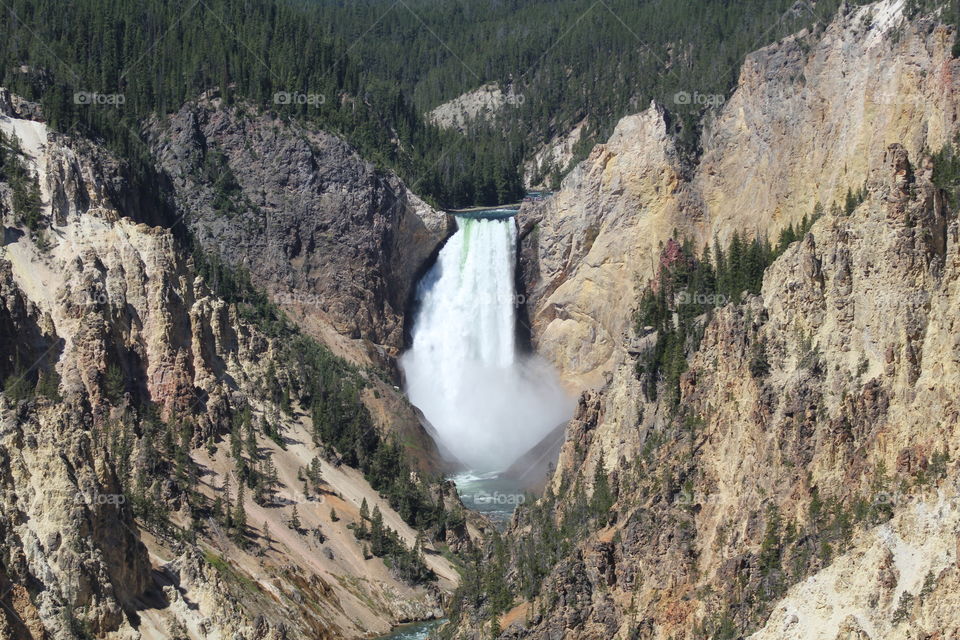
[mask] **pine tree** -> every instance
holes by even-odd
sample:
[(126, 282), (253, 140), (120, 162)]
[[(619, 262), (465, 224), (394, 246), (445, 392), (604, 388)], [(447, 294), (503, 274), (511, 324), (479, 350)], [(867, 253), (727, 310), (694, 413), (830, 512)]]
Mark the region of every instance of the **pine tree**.
[(369, 537), (366, 520), (361, 519), (359, 523), (355, 529), (355, 537), (359, 540), (363, 540)]
[(708, 296), (714, 296), (717, 291), (717, 287), (716, 274), (714, 268), (711, 249), (709, 245), (705, 245), (700, 259), (698, 263), (698, 269), (697, 273), (698, 287), (702, 289), (702, 293)]
[(124, 396), (125, 390), (125, 381), (123, 373), (120, 367), (114, 364), (108, 365), (105, 382), (105, 393), (109, 401), (114, 405), (118, 405)]
[(745, 253), (744, 244), (738, 231), (734, 231), (729, 248), (728, 258), (729, 266), (729, 285), (728, 295), (730, 299), (736, 302), (740, 302), (740, 295), (746, 287), (745, 266)]
[(765, 341), (758, 339), (751, 346), (750, 350), (749, 369), (752, 376), (757, 379), (763, 379), (770, 373), (770, 365)]
[(299, 517), (297, 507), (298, 506), (294, 505), (292, 510), (290, 519), (289, 524), (290, 528), (296, 531), (299, 531), (301, 527), (301, 523)]
[(314, 486), (314, 490), (319, 490), (319, 486), (323, 483), (323, 478), (320, 460), (318, 457), (314, 457), (310, 464), (309, 476)]
[(778, 241), (777, 252), (781, 254), (794, 242), (798, 239), (792, 223), (792, 221), (787, 227), (781, 230)]
[(425, 543), (425, 539), (423, 531), (418, 530), (416, 535), (413, 549), (414, 553), (422, 555), (423, 549)]
[(282, 393), (280, 401), (280, 407), (283, 412), (288, 415), (292, 415), (293, 414), (290, 398), (290, 393), (288, 388), (284, 386)]
[(359, 513), (361, 520), (364, 521), (369, 520), (369, 510), (367, 502), (365, 496), (362, 501)]
[(252, 462), (258, 460), (259, 456), (259, 451), (258, 449), (256, 435), (252, 427), (252, 422), (246, 433), (245, 446), (248, 459)]
[(254, 495), (253, 499), (255, 503), (262, 505), (266, 504), (266, 483), (260, 480), (260, 473), (256, 473), (255, 476), (253, 491), (254, 489)]
[(271, 492), (280, 484), (277, 469), (271, 457), (268, 457), (265, 464), (266, 469), (265, 472), (265, 479), (266, 489)]
[(230, 479), (229, 474), (225, 479), (222, 491), (224, 498), (224, 518), (223, 525), (229, 529), (232, 529), (234, 520), (233, 514)]
[(234, 420), (230, 434), (230, 447), (231, 457), (238, 464), (242, 456), (241, 422), (237, 420)]
[(781, 549), (780, 526), (780, 520), (779, 511), (776, 506), (772, 505), (768, 508), (766, 527), (764, 537), (761, 544), (760, 555), (760, 566), (761, 570), (765, 575), (780, 567)]
[(510, 592), (506, 575), (509, 560), (506, 545), (498, 532), (494, 530), (491, 535), (490, 547), (492, 552), (487, 562), (483, 567), (482, 589), (491, 606), (491, 611), (495, 616), (502, 612), (509, 610), (513, 599)]
[(754, 238), (747, 249), (744, 261), (744, 270), (743, 279), (744, 288), (754, 294), (759, 293), (762, 283), (763, 274), (766, 268), (766, 264), (763, 246), (758, 238)]
[(7, 397), (14, 402), (18, 402), (25, 399), (29, 398), (31, 394), (31, 386), (27, 378), (27, 373), (21, 365), (19, 354), (16, 354), (13, 372), (8, 376), (4, 382), (4, 392)]
[(371, 553), (375, 556), (379, 557), (383, 555), (385, 550), (384, 545), (384, 531), (382, 515), (378, 506), (375, 506), (372, 513), (370, 537), (371, 539)]
[(239, 486), (236, 507), (234, 515), (233, 522), (236, 533), (236, 540), (243, 540), (246, 536), (246, 523), (247, 519), (244, 502), (244, 486), (241, 482)]
[(850, 216), (856, 208), (858, 204), (856, 198), (849, 187), (845, 195), (844, 215)]
[(812, 217), (810, 221), (811, 225), (821, 218), (824, 214), (824, 207), (818, 200), (814, 206)]
[(609, 481), (601, 452), (601, 454), (595, 469), (594, 478), (594, 486), (593, 493), (591, 497), (590, 508), (593, 515), (605, 521), (609, 511), (615, 502), (609, 485)]
[(223, 511), (222, 498), (218, 495), (214, 500), (211, 509), (211, 517), (213, 521), (218, 523), (222, 523)]
[(61, 398), (59, 391), (59, 386), (60, 378), (56, 371), (52, 367), (49, 369), (41, 370), (39, 374), (36, 391), (38, 395), (46, 398), (54, 402), (60, 402)]
[(729, 300), (730, 283), (729, 282), (729, 270), (726, 255), (721, 246), (717, 237), (715, 235), (713, 243), (715, 258), (715, 266), (714, 270), (716, 285), (716, 291)]

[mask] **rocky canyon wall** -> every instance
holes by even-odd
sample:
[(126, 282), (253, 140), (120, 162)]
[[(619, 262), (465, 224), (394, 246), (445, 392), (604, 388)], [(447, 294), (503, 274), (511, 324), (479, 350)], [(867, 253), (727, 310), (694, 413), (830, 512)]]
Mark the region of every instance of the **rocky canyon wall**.
[(701, 156), (693, 167), (685, 167), (671, 135), (669, 117), (656, 103), (645, 112), (622, 119), (607, 144), (600, 145), (564, 180), (561, 190), (548, 201), (524, 206), (520, 216), (522, 266), (528, 297), (528, 311), (537, 347), (559, 367), (577, 388), (597, 386), (622, 355), (639, 292), (653, 275), (660, 246), (675, 233), (705, 243), (717, 238), (725, 242), (735, 230), (775, 238), (778, 231), (812, 213), (815, 204), (842, 203), (848, 189), (860, 189), (890, 143), (899, 143), (916, 159), (922, 150), (939, 150), (956, 132), (958, 113), (958, 62), (950, 57), (954, 32), (934, 19), (904, 16), (904, 1), (841, 9), (839, 16), (810, 32), (802, 32), (749, 55), (740, 72), (738, 85), (716, 114), (704, 123)]
[[(299, 334), (293, 326), (265, 328), (241, 306), (224, 301), (198, 271), (197, 263), (171, 229), (136, 223), (125, 165), (91, 142), (48, 130), (37, 108), (3, 92), (0, 130), (19, 139), (19, 159), (38, 188), (39, 216), (32, 230), (25, 224), (10, 181), (0, 181), (3, 239), (0, 257), (0, 371), (6, 386), (0, 405), (0, 528), (3, 532), (0, 596), (0, 637), (55, 640), (80, 637), (341, 638), (386, 631), (400, 621), (442, 615), (440, 603), (459, 578), (450, 563), (425, 542), (432, 579), (417, 585), (403, 578), (352, 534), (365, 501), (408, 549), (415, 547), (418, 534), (358, 470), (347, 467), (318, 439), (304, 392), (309, 371), (289, 349)], [(357, 259), (349, 269), (377, 271), (367, 259), (386, 242), (385, 259), (403, 263), (391, 244), (433, 237), (408, 208), (387, 219), (367, 208), (341, 224), (376, 227), (367, 238), (345, 237), (336, 252), (331, 239), (325, 260)], [(342, 365), (342, 376), (356, 376), (359, 392), (371, 408), (369, 430), (387, 436), (393, 421), (379, 389), (393, 389), (372, 373)], [(245, 464), (274, 478), (266, 495), (255, 496), (237, 466), (242, 432)], [(261, 279), (278, 269), (294, 283), (302, 283), (276, 251), (263, 254)], [(242, 540), (222, 526), (224, 509), (232, 521), (243, 511), (247, 531)], [(452, 508), (459, 504), (451, 488), (433, 484), (433, 499)], [(413, 267), (401, 266), (395, 273), (377, 272), (411, 284)], [(395, 311), (356, 315), (396, 323)], [(318, 479), (310, 486), (303, 474), (312, 464)], [(283, 404), (269, 389), (287, 390)], [(453, 533), (445, 542), (455, 546), (463, 540)]]
[(403, 345), (403, 316), (412, 289), (430, 257), (454, 229), (452, 218), (421, 201), (396, 176), (362, 160), (347, 143), (333, 135), (294, 121), (285, 121), (247, 105), (229, 107), (213, 96), (189, 103), (167, 118), (158, 118), (147, 127), (154, 152), (172, 182), (178, 211), (204, 247), (232, 264), (249, 270), (255, 283), (265, 289), (282, 306), (303, 317), (308, 326), (326, 321), (340, 335), (382, 346), (393, 356)]
[[(522, 509), (510, 530), (512, 555), (504, 576), (521, 595), (497, 621), (503, 638), (734, 638), (876, 638), (947, 637), (960, 631), (954, 610), (957, 579), (957, 395), (956, 290), (958, 255), (956, 210), (933, 181), (933, 154), (957, 134), (957, 61), (949, 56), (955, 33), (932, 17), (906, 16), (902, 2), (882, 2), (860, 8), (846, 8), (826, 27), (788, 38), (747, 57), (736, 91), (704, 126), (702, 155), (694, 166), (686, 166), (673, 140), (669, 116), (659, 105), (622, 120), (613, 136), (567, 177), (560, 192), (548, 201), (524, 207), (519, 220), (523, 240), (521, 260), (535, 344), (582, 394), (548, 492), (536, 506)], [(771, 236), (812, 213), (818, 201), (828, 212), (766, 271), (761, 295), (721, 307), (700, 319), (703, 337), (692, 345), (676, 408), (647, 396), (636, 360), (657, 338), (632, 331), (639, 293), (655, 274), (663, 244), (674, 235), (703, 243), (738, 232)], [(830, 205), (863, 187), (865, 200), (848, 215)], [(494, 627), (481, 615), (456, 635), (477, 638)], [(559, 531), (580, 541), (559, 553), (547, 542)], [(590, 515), (609, 490), (611, 507)]]

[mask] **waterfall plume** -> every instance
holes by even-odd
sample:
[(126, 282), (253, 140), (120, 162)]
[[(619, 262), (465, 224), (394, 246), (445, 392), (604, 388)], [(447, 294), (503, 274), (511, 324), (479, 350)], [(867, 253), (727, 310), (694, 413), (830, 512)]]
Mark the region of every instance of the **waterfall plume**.
[(516, 228), (512, 218), (500, 220), (457, 217), (459, 229), (442, 249), (436, 263), (418, 286), (419, 309), (414, 322), (411, 348), (401, 359), (409, 398), (424, 414), (436, 431), (440, 446), (473, 470), (502, 470), (534, 446), (555, 427), (570, 418), (573, 403), (562, 389), (555, 373), (547, 363), (533, 355), (517, 354), (514, 275)]

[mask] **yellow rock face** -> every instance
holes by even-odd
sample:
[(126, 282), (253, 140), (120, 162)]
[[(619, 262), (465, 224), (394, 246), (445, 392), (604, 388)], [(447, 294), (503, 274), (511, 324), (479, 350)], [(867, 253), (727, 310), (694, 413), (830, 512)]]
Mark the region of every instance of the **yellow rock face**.
[(842, 203), (847, 190), (861, 188), (891, 143), (900, 143), (914, 159), (925, 149), (937, 150), (953, 136), (960, 111), (957, 62), (949, 57), (952, 37), (946, 27), (906, 22), (900, 3), (884, 2), (847, 12), (815, 33), (803, 32), (751, 54), (742, 67), (738, 86), (720, 110), (706, 121), (702, 137), (703, 152), (696, 166), (683, 173), (678, 150), (668, 133), (662, 108), (653, 103), (645, 112), (623, 118), (607, 143), (599, 146), (565, 180), (560, 191), (549, 201), (525, 207), (520, 216), (521, 231), (533, 229), (524, 239), (523, 254), (535, 272), (528, 280), (533, 335), (539, 350), (552, 359), (575, 389), (597, 385), (614, 366), (625, 342), (638, 292), (652, 275), (661, 244), (675, 233), (705, 243), (716, 237), (725, 242), (733, 232), (774, 236), (789, 223), (811, 214), (815, 204)]

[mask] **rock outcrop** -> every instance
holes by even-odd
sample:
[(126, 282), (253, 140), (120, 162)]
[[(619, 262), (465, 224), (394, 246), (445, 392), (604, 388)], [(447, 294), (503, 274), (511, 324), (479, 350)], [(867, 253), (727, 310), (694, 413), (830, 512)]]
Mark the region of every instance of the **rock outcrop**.
[(915, 160), (924, 149), (937, 150), (952, 139), (960, 112), (960, 67), (950, 54), (954, 32), (932, 18), (905, 18), (904, 2), (891, 0), (854, 9), (847, 6), (828, 26), (793, 36), (747, 56), (736, 89), (720, 110), (704, 123), (701, 160), (689, 169), (681, 162), (662, 107), (653, 104), (647, 111), (622, 119), (608, 143), (599, 146), (565, 178), (561, 189), (553, 198), (521, 208), (522, 266), (528, 297), (528, 312), (536, 345), (578, 387), (595, 386), (616, 366), (618, 348), (628, 341), (633, 311), (641, 289), (653, 275), (660, 244), (675, 234), (706, 243), (715, 238), (725, 242), (734, 231), (770, 236), (812, 212), (815, 204), (842, 203), (847, 190), (859, 190), (890, 143), (900, 143)]
[(597, 146), (586, 161), (577, 166), (565, 179), (562, 190), (546, 201), (522, 208), (518, 221), (521, 239), (520, 266), (537, 350), (556, 364), (564, 375), (584, 385), (600, 384), (603, 372), (611, 370), (625, 329), (629, 326), (632, 301), (636, 300), (639, 274), (652, 271), (652, 260), (658, 253), (658, 244), (664, 237), (662, 231), (678, 219), (677, 201), (681, 180), (680, 160), (665, 121), (665, 111), (655, 104), (648, 111), (622, 119), (607, 144)]
[(179, 213), (205, 249), (249, 271), (254, 282), (266, 290), (278, 304), (306, 316), (321, 316), (341, 335), (385, 346), (394, 356), (403, 345), (403, 318), (412, 290), (429, 260), (453, 229), (451, 217), (430, 207), (407, 189), (395, 175), (377, 169), (359, 157), (349, 145), (335, 136), (267, 113), (257, 113), (252, 106), (226, 107), (215, 96), (188, 103), (170, 117), (155, 120), (148, 128), (154, 153), (173, 184)]
[(506, 92), (496, 83), (489, 83), (461, 95), (432, 109), (427, 115), (428, 119), (439, 127), (455, 129), (462, 133), (466, 133), (467, 129), (473, 124), (479, 121), (490, 121), (495, 119), (503, 109), (522, 104), (525, 96), (514, 93), (513, 87), (508, 87)]
[[(956, 210), (933, 181), (932, 151), (953, 142), (958, 126), (958, 61), (949, 56), (955, 32), (932, 17), (904, 16), (904, 3), (887, 1), (855, 9), (846, 6), (829, 26), (789, 38), (747, 57), (736, 92), (704, 126), (702, 157), (686, 166), (669, 134), (669, 117), (658, 105), (622, 121), (613, 136), (567, 177), (559, 194), (521, 210), (521, 266), (534, 342), (582, 395), (546, 495), (535, 505), (521, 507), (509, 531), (511, 559), (503, 575), (517, 595), (513, 609), (497, 615), (501, 638), (731, 638), (879, 638), (948, 637), (960, 631), (955, 605), (957, 551), (958, 354), (956, 336), (960, 258)], [(686, 237), (701, 245), (739, 233), (771, 235), (811, 214), (817, 201), (828, 211), (764, 273), (762, 294), (720, 307), (699, 319), (702, 336), (690, 340), (677, 406), (648, 397), (638, 361), (658, 337), (635, 335), (633, 313), (670, 237)], [(453, 636), (478, 639), (494, 629), (482, 606), (464, 613)], [(846, 213), (845, 194), (861, 188), (865, 199)], [(568, 547), (551, 543), (557, 539), (577, 540)]]
[(398, 434), (425, 471), (436, 472), (446, 466), (413, 408), (398, 390), (399, 378), (393, 359), (404, 345), (405, 319), (417, 281), (454, 228), (453, 218), (421, 201), (392, 173), (381, 171), (359, 157), (343, 139), (294, 121), (285, 121), (247, 105), (229, 107), (209, 95), (146, 127), (152, 149), (173, 188), (176, 218), (188, 226), (202, 249), (233, 267), (244, 270), (299, 327), (354, 363), (392, 372), (392, 376), (372, 381), (374, 391), (363, 398), (381, 426)]
[(569, 131), (548, 140), (523, 165), (523, 182), (528, 189), (541, 190), (551, 188), (555, 188), (553, 184), (569, 167), (574, 158), (574, 151), (589, 123), (589, 118), (584, 118)]
[[(349, 468), (319, 437), (304, 396), (308, 370), (290, 345), (303, 337), (290, 323), (266, 327), (248, 307), (224, 301), (171, 229), (141, 223), (124, 165), (91, 142), (50, 131), (23, 101), (0, 99), (0, 129), (19, 138), (23, 165), (39, 186), (40, 220), (26, 228), (7, 182), (0, 183), (3, 239), (0, 260), (0, 374), (5, 384), (0, 399), (0, 529), (3, 533), (0, 578), (0, 637), (21, 639), (99, 637), (345, 638), (384, 632), (400, 621), (441, 616), (441, 602), (457, 583), (456, 571), (426, 540), (424, 561), (433, 576), (416, 586), (367, 551), (354, 534), (364, 500), (406, 548), (413, 548), (419, 535), (357, 469)], [(390, 219), (369, 209), (342, 224), (355, 231), (366, 221), (376, 228), (361, 238), (345, 238), (336, 259), (357, 258), (351, 268), (386, 274), (389, 269), (363, 261), (377, 250), (368, 243), (385, 242), (384, 259), (398, 261), (395, 277), (412, 283), (414, 267), (389, 248), (392, 242), (421, 242), (424, 254), (437, 238), (408, 207)], [(344, 404), (388, 386), (373, 375), (326, 355), (326, 365), (356, 379), (356, 390), (337, 399)], [(261, 277), (282, 272), (293, 283), (304, 283), (278, 252), (263, 255)], [(457, 502), (451, 486), (430, 484), (429, 491), (438, 504)], [(381, 432), (389, 418), (370, 412), (367, 433)], [(453, 545), (464, 541), (455, 531), (437, 533)], [(357, 315), (392, 322), (385, 306), (382, 314)], [(259, 491), (250, 483), (255, 478), (270, 479)], [(332, 316), (347, 304), (330, 300)]]

